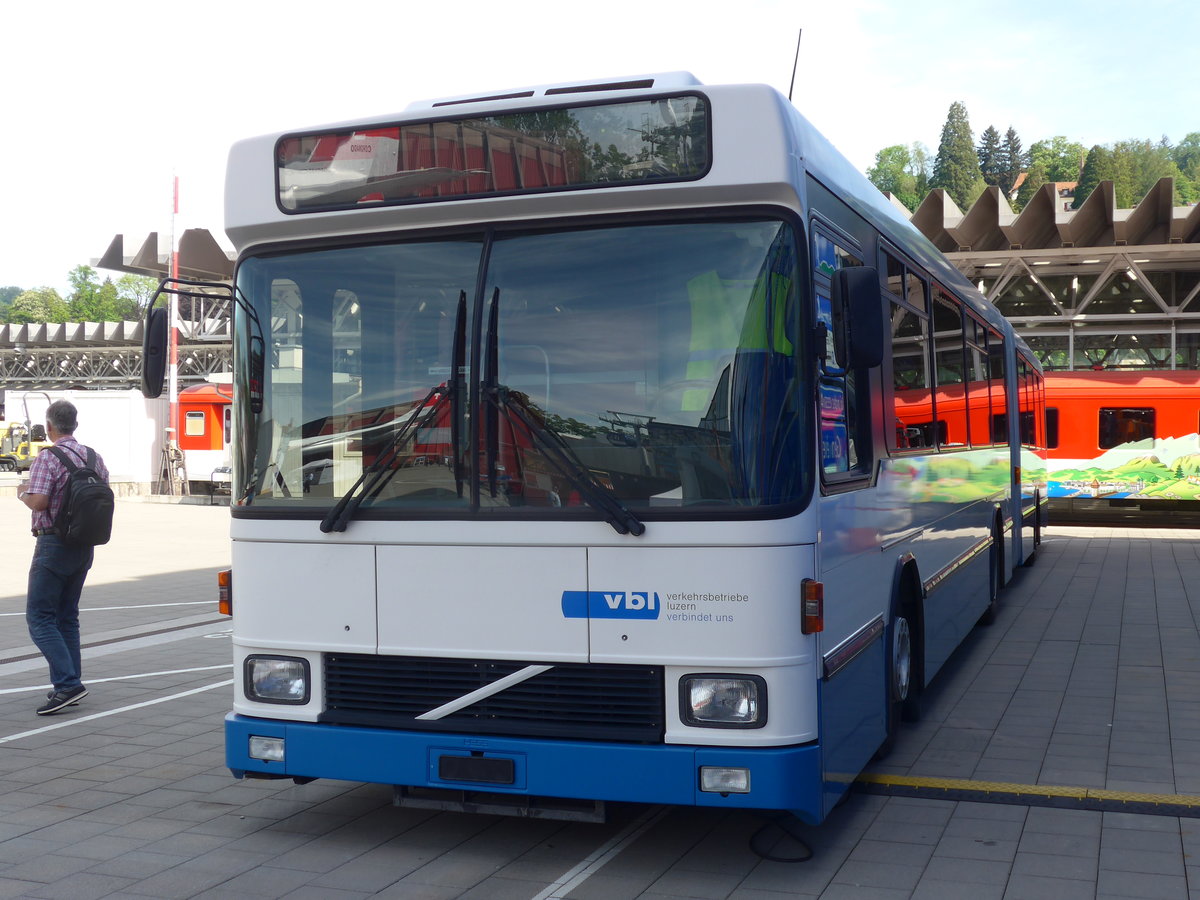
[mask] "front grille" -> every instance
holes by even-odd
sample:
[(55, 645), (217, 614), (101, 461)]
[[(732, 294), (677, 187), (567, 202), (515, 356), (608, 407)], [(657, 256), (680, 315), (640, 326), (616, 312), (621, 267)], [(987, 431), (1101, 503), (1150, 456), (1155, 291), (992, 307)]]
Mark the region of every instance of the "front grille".
[(551, 669), (435, 721), (419, 721), (415, 717), (525, 668), (530, 662), (383, 656), (333, 653), (324, 655), (326, 709), (319, 720), (326, 723), (503, 735), (640, 742), (661, 742), (664, 728), (663, 670), (654, 666), (554, 664)]

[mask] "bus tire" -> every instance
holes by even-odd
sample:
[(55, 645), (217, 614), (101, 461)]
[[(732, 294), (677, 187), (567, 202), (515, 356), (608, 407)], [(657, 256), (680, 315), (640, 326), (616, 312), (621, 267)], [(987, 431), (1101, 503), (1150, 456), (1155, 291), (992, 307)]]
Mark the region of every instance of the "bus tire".
[(898, 604), (894, 603), (888, 626), (884, 633), (885, 645), (885, 738), (874, 757), (879, 760), (891, 752), (898, 737), (902, 722), (918, 722), (921, 715), (920, 691), (914, 676), (918, 670), (917, 642), (914, 631), (917, 620), (914, 603), (910, 599)]

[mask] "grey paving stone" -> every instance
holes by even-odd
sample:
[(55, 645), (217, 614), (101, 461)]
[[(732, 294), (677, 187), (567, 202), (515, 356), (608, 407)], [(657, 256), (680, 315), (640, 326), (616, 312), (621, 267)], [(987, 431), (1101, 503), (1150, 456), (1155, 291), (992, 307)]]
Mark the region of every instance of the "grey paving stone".
[(1009, 880), (1003, 896), (1005, 900), (1093, 900), (1096, 896), (1096, 885), (1094, 881), (1014, 873)]

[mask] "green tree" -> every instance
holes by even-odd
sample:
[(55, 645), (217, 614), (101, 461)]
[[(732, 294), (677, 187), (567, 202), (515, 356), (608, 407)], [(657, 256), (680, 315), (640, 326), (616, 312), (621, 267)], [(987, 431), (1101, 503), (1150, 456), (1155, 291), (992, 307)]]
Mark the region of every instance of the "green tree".
[(931, 164), (929, 148), (919, 142), (914, 142), (909, 147), (910, 162), (906, 171), (914, 178), (916, 198), (918, 202), (928, 194), (931, 174)]
[(912, 160), (909, 149), (903, 145), (895, 145), (881, 150), (876, 154), (875, 165), (866, 172), (868, 179), (882, 191), (892, 193), (911, 211), (915, 209), (921, 198), (917, 190), (916, 178), (911, 174)]
[(993, 126), (989, 125), (982, 135), (976, 151), (982, 176), (985, 183), (989, 185), (1000, 185), (1003, 177), (1003, 149), (999, 133)]
[(25, 291), (15, 298), (8, 310), (8, 322), (14, 323), (69, 322), (69, 307), (55, 289), (47, 287), (41, 287)]
[(101, 303), (100, 288), (97, 271), (88, 265), (78, 265), (67, 275), (72, 290), (67, 299), (70, 309), (71, 321), (104, 321), (97, 317)]
[(944, 189), (958, 206), (965, 210), (976, 198), (983, 185), (983, 181), (966, 108), (962, 102), (955, 101), (950, 106), (934, 163), (930, 187)]
[(1038, 163), (1034, 163), (1028, 169), (1026, 176), (1019, 189), (1016, 201), (1017, 209), (1023, 209), (1043, 185), (1050, 181), (1044, 167)]
[(1062, 135), (1036, 142), (1029, 149), (1030, 166), (1040, 165), (1045, 172), (1049, 182), (1070, 182), (1077, 181), (1086, 154), (1082, 144), (1070, 141)]
[(7, 322), (7, 314), (13, 300), (23, 292), (23, 289), (17, 286), (5, 286), (0, 288), (0, 322)]
[(1010, 196), (1022, 171), (1026, 165), (1026, 155), (1023, 151), (1021, 141), (1014, 128), (1011, 126), (1007, 129), (1001, 151), (1001, 162), (1002, 176), (999, 185), (1006, 197)]
[(129, 320), (136, 319), (139, 313), (138, 299), (124, 297), (110, 278), (101, 283), (97, 272), (89, 266), (81, 265), (71, 271), (68, 278), (73, 290), (68, 300), (70, 311), (70, 320), (78, 322), (101, 322)]
[(152, 277), (126, 274), (119, 277), (116, 282), (116, 288), (118, 297), (125, 305), (123, 314), (126, 319), (133, 320), (141, 318), (158, 288), (159, 280)]
[(1191, 178), (1200, 172), (1200, 132), (1191, 132), (1172, 149), (1172, 157), (1182, 172)]
[(1113, 180), (1115, 172), (1113, 155), (1105, 146), (1095, 145), (1089, 151), (1075, 191), (1072, 207), (1077, 210), (1102, 181)]

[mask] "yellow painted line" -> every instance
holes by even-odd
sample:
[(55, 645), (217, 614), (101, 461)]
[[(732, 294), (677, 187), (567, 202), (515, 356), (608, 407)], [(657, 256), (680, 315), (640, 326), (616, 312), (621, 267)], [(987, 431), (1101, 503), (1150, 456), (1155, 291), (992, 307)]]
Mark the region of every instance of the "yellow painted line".
[(1200, 807), (1200, 796), (1195, 795), (1147, 793), (1101, 789), (1080, 786), (1040, 785), (962, 779), (863, 773), (857, 779), (860, 783), (921, 789), (1002, 794), (1014, 796), (1045, 797), (1059, 797), (1085, 800), (1110, 801), (1128, 803), (1164, 804), (1188, 807)]

